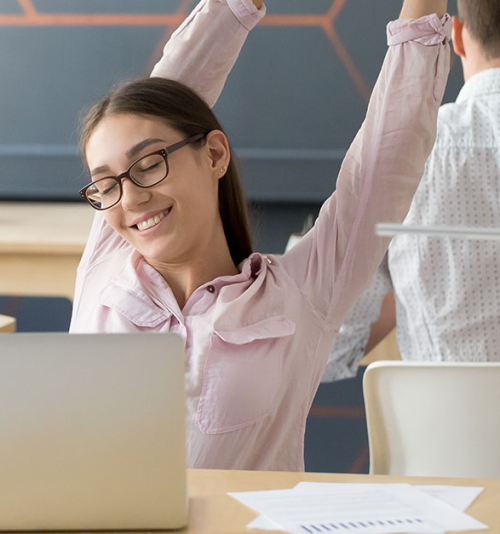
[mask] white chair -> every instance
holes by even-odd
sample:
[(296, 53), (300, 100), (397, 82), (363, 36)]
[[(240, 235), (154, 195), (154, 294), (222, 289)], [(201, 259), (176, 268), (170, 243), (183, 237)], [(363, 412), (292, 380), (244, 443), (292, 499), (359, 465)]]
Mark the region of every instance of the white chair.
[(370, 474), (379, 474), (415, 476), (500, 478), (500, 363), (457, 363), (390, 361), (372, 363), (366, 370), (363, 383), (370, 451)]

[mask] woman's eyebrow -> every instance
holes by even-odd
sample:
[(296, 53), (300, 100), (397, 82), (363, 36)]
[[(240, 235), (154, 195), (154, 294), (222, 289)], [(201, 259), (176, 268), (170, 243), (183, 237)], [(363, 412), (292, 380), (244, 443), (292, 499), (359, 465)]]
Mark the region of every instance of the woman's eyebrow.
[(165, 140), (164, 139), (154, 138), (148, 138), (140, 142), (127, 151), (126, 155), (130, 159), (132, 158), (148, 146), (155, 143), (161, 142), (165, 142)]
[[(161, 142), (165, 143), (166, 141), (164, 139), (156, 138), (147, 138), (133, 146), (133, 147), (126, 152), (127, 159), (131, 159), (139, 153), (145, 148), (150, 145), (156, 143)], [(107, 164), (96, 168), (91, 171), (91, 176), (105, 172), (110, 172), (110, 168)]]
[(91, 176), (95, 176), (94, 175), (106, 172), (110, 172), (110, 170), (109, 166), (105, 165), (99, 167), (97, 167), (93, 169), (90, 173)]

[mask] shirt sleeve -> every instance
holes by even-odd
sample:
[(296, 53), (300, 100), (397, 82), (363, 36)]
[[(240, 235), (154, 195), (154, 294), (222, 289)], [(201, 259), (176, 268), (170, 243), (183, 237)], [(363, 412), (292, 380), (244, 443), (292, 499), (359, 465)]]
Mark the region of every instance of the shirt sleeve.
[(325, 329), (338, 330), (357, 298), (368, 285), (386, 253), (390, 239), (375, 237), (375, 224), (379, 222), (402, 222), (407, 213), (435, 140), (438, 109), (444, 92), (450, 64), (450, 51), (448, 40), (451, 30), (451, 19), (447, 14), (441, 21), (436, 14), (418, 19), (396, 21), (388, 25), (388, 51), (380, 74), (371, 97), (366, 118), (343, 162), (337, 182), (336, 190), (323, 206), (313, 229), (281, 259), (282, 266), (323, 320)]
[[(153, 69), (152, 76), (168, 78), (182, 82), (198, 92), (211, 107), (215, 104), (222, 90), (227, 77), (237, 58), (249, 32), (265, 15), (265, 5), (259, 11), (250, 0), (201, 0), (194, 10), (174, 33), (166, 45), (161, 59)], [(106, 272), (118, 268), (134, 248), (128, 243), (107, 224), (102, 213), (96, 212), (87, 244), (78, 268), (77, 274), (72, 321), (70, 331), (74, 329), (77, 320), (86, 278), (88, 271), (94, 267), (102, 268), (104, 280)]]
[(210, 106), (214, 106), (224, 86), (226, 79), (238, 56), (249, 32), (265, 15), (265, 6), (258, 10), (251, 0), (202, 0), (172, 36), (165, 46), (162, 58), (153, 69), (152, 76), (174, 79), (183, 83), (198, 92)]
[(355, 376), (361, 359), (365, 356), (367, 343), (371, 332), (371, 325), (379, 319), (381, 305), (385, 297), (393, 288), (386, 255), (379, 268), (375, 274), (369, 287), (360, 295), (353, 308), (343, 323), (337, 335), (328, 358), (327, 365), (321, 382), (331, 382)]

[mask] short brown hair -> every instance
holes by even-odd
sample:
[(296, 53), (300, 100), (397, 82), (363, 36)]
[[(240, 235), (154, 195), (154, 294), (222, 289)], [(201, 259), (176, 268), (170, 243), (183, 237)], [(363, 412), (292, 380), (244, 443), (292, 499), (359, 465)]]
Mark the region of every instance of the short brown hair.
[[(198, 134), (223, 129), (210, 108), (193, 90), (178, 82), (161, 78), (147, 78), (125, 83), (95, 105), (83, 119), (80, 144), (85, 161), (85, 148), (91, 135), (103, 118), (115, 114), (132, 114), (158, 117), (164, 119), (169, 126), (188, 137)], [(249, 227), (246, 201), (244, 197), (233, 155), (231, 153), (231, 159), (225, 176), (219, 180), (218, 198), (219, 202), (219, 210), (226, 238), (233, 262), (236, 266), (252, 253), (252, 241)]]
[(481, 45), (489, 60), (500, 57), (500, 0), (457, 0), (459, 18), (465, 25), (470, 33)]

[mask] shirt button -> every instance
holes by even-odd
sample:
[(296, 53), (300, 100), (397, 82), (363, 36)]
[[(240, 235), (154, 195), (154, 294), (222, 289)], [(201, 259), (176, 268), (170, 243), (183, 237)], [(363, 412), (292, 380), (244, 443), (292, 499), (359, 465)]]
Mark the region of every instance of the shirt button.
[(215, 291), (215, 287), (212, 285), (208, 285), (210, 286), (206, 286), (208, 287), (206, 288), (208, 292), (213, 294)]

